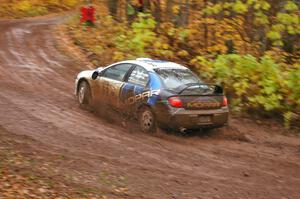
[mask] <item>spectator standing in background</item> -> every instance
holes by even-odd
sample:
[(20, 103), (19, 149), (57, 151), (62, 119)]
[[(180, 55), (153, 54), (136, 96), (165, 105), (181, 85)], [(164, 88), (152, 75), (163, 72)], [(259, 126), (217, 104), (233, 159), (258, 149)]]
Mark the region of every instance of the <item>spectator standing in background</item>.
[(92, 6), (91, 1), (87, 1), (88, 5), (86, 6), (81, 7), (81, 22), (88, 26), (94, 26), (95, 18), (95, 9), (93, 5)]

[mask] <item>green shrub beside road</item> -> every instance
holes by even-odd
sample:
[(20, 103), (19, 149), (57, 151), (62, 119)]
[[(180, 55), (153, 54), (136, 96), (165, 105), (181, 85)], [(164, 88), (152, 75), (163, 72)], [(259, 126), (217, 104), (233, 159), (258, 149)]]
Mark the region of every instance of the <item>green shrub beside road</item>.
[(273, 114), (274, 113), (280, 113), (284, 115), (290, 112), (300, 114), (300, 66), (291, 66), (281, 63), (276, 63), (270, 56), (264, 56), (258, 59), (250, 55), (245, 55), (229, 54), (227, 55), (219, 55), (215, 60), (207, 60), (203, 57), (196, 57), (194, 63), (200, 75), (202, 74), (205, 78), (221, 84), (225, 86), (227, 93), (231, 98), (231, 102), (234, 109), (238, 111), (245, 110), (254, 110)]

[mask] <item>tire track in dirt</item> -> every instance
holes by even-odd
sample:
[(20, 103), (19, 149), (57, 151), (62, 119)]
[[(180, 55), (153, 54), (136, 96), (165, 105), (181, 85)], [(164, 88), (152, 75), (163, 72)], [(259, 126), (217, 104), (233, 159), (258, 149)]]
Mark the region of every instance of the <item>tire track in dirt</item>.
[[(150, 135), (142, 134), (137, 131), (129, 132), (119, 125), (107, 122), (93, 114), (80, 109), (73, 95), (74, 78), (77, 73), (87, 67), (76, 64), (74, 60), (63, 55), (55, 46), (56, 42), (52, 26), (62, 21), (61, 16), (41, 19), (5, 21), (0, 21), (0, 125), (12, 133), (17, 135), (26, 136), (39, 142), (35, 147), (47, 148), (54, 153), (61, 153), (76, 159), (76, 165), (64, 165), (69, 169), (86, 172), (86, 178), (90, 177), (90, 184), (98, 186), (96, 175), (99, 171), (106, 170), (115, 174), (122, 174), (128, 177), (127, 185), (132, 197), (161, 198), (284, 198), (297, 198), (300, 194), (300, 142), (298, 138), (279, 137), (275, 144), (283, 139), (287, 142), (293, 139), (293, 144), (288, 147), (283, 144), (281, 148), (274, 147), (270, 144), (252, 142), (248, 143), (240, 141), (198, 137), (178, 137), (160, 132), (156, 135)], [(267, 136), (268, 141), (272, 143), (273, 138)], [(234, 131), (229, 128), (221, 131)]]

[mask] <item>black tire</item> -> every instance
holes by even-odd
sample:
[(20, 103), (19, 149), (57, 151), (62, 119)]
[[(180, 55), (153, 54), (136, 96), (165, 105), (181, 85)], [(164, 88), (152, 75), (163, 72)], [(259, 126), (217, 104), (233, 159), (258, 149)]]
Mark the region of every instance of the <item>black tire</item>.
[(154, 114), (150, 108), (148, 107), (142, 107), (139, 112), (138, 118), (140, 130), (143, 132), (148, 133), (152, 133), (156, 132), (156, 119)]
[(83, 82), (80, 82), (78, 89), (78, 95), (77, 93), (78, 101), (79, 103), (81, 108), (88, 109), (90, 108), (91, 100), (91, 92), (89, 84), (85, 81), (81, 81)]

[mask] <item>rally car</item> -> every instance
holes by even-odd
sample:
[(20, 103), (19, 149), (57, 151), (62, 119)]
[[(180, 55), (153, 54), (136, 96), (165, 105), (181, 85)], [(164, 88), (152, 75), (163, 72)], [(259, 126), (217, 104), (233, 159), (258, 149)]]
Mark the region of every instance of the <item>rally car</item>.
[(189, 69), (181, 65), (172, 62), (148, 59), (149, 58), (138, 58), (138, 59), (115, 63), (106, 67), (100, 67), (94, 70), (88, 70), (80, 72), (76, 77), (75, 86), (75, 93), (81, 107), (108, 107), (119, 112), (127, 113), (137, 119), (141, 130), (145, 132), (151, 132), (155, 131), (157, 126), (166, 128), (179, 130), (183, 132), (189, 129), (212, 128), (221, 127), (227, 123), (228, 119), (228, 108), (227, 99), (223, 92), (222, 87), (215, 85), (205, 83)]

